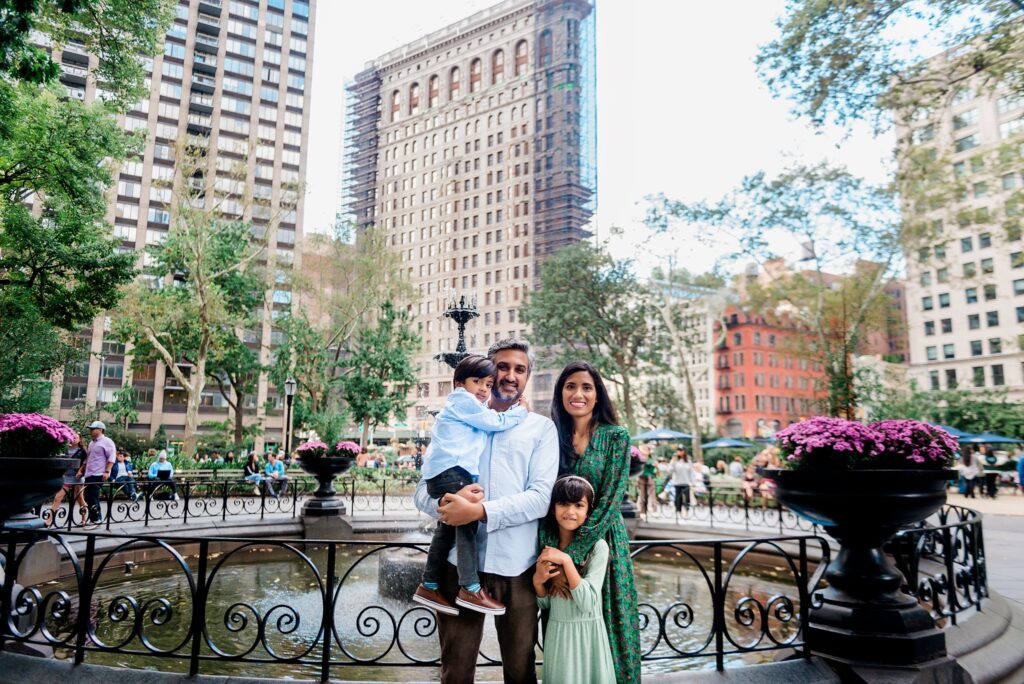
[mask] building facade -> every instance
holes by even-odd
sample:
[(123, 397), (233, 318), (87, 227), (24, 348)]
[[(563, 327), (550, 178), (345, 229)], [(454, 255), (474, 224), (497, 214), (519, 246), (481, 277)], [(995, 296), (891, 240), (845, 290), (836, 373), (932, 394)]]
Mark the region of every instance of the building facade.
[[(302, 236), (305, 152), (307, 140), (315, 0), (181, 0), (161, 54), (146, 61), (150, 94), (122, 118), (125, 129), (149, 131), (143, 158), (120, 166), (107, 217), (124, 251), (139, 251), (141, 266), (146, 245), (162, 241), (174, 224), (174, 208), (168, 183), (174, 176), (176, 147), (181, 143), (204, 148), (211, 189), (204, 200), (227, 217), (251, 221), (255, 236), (267, 244), (266, 260), (285, 272), (295, 264), (295, 246)], [(160, 362), (132, 371), (130, 349), (108, 336), (109, 318), (100, 316), (85, 337), (90, 359), (65, 369), (63, 380), (55, 386), (51, 409), (66, 420), (77, 403), (101, 405), (112, 400), (114, 392), (129, 384), (137, 391), (139, 419), (131, 428), (154, 435), (162, 425), (171, 440), (184, 431), (185, 393)], [(54, 49), (54, 59), (61, 64), (61, 80), (70, 96), (88, 102), (102, 96), (90, 74), (97, 60), (73, 44)], [(261, 421), (272, 444), (281, 440), (283, 421), (282, 403), (264, 374), (245, 410), (252, 422)], [(248, 332), (246, 340), (266, 364), (278, 338), (271, 321), (292, 304), (287, 286), (277, 286), (266, 308), (260, 327)], [(199, 422), (234, 420), (227, 402), (213, 383), (207, 383)], [(277, 230), (266, 230), (271, 221)]]
[(717, 396), (716, 427), (723, 436), (739, 438), (769, 437), (788, 425), (818, 413), (818, 402), (823, 396), (824, 372), (819, 363), (808, 359), (802, 352), (810, 338), (810, 333), (793, 325), (783, 316), (768, 316), (752, 313), (731, 305), (725, 312), (724, 318), (716, 323), (715, 372), (715, 389)]
[[(540, 261), (555, 250), (590, 236), (586, 228), (596, 204), (596, 143), (594, 6), (583, 0), (508, 0), (386, 54), (368, 64), (348, 88), (346, 197), (350, 214), (360, 230), (372, 227), (385, 231), (390, 245), (401, 254), (403, 274), (418, 291), (419, 299), (411, 311), (424, 342), (412, 421), (425, 422), (430, 410), (440, 409), (451, 386), (451, 369), (433, 359), (436, 353), (455, 349), (457, 327), (442, 315), (443, 302), (451, 296), (475, 297), (481, 316), (468, 324), (466, 335), (470, 351), (483, 352), (497, 339), (528, 336), (527, 327), (519, 320), (518, 309), (538, 281)], [(540, 368), (529, 383), (536, 408), (548, 404), (553, 383), (552, 374)]]
[(942, 165), (940, 182), (926, 189), (950, 198), (941, 202), (927, 196), (905, 199), (903, 210), (906, 222), (918, 228), (921, 237), (906, 250), (910, 377), (921, 388), (936, 390), (958, 389), (1006, 390), (1014, 400), (1024, 400), (1024, 244), (1021, 227), (1020, 190), (1024, 183), (1020, 167), (1020, 145), (1024, 140), (1024, 97), (1004, 90), (978, 91), (966, 83), (943, 108), (919, 111), (898, 130), (906, 145), (901, 148), (901, 164), (913, 166), (917, 154)]

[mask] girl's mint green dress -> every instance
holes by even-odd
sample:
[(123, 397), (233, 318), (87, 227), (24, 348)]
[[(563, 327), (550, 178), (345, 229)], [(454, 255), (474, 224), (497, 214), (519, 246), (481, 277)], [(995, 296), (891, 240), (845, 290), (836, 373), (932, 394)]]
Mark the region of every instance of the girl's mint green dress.
[(582, 580), (576, 588), (571, 590), (572, 600), (549, 596), (538, 598), (538, 607), (549, 612), (543, 644), (543, 684), (615, 684), (616, 674), (605, 624), (601, 594), (609, 558), (609, 548), (605, 540), (598, 540), (581, 573)]

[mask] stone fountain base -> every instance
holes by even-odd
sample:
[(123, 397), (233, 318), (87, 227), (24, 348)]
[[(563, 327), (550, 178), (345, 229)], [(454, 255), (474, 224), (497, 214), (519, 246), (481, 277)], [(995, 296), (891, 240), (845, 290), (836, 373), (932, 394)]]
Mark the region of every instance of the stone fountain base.
[(327, 540), (331, 541), (350, 540), (356, 538), (356, 534), (349, 520), (339, 515), (307, 515), (304, 508), (302, 519), (304, 539)]

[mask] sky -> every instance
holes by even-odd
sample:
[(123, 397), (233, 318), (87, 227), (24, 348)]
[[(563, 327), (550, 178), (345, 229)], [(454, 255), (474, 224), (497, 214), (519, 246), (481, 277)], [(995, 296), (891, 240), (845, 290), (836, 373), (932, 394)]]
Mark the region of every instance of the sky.
[[(618, 255), (632, 255), (639, 275), (673, 261), (695, 272), (710, 270), (729, 245), (710, 246), (682, 230), (655, 240), (642, 224), (645, 196), (661, 192), (683, 201), (714, 200), (736, 187), (744, 176), (763, 170), (770, 175), (793, 163), (814, 163), (824, 160), (843, 165), (872, 182), (885, 182), (890, 171), (892, 136), (873, 137), (867, 129), (818, 131), (789, 113), (790, 103), (773, 97), (757, 75), (754, 61), (759, 47), (776, 36), (775, 20), (784, 10), (784, 0), (597, 0), (598, 205), (592, 228)], [(369, 3), (340, 0), (318, 0), (316, 20), (309, 137), (305, 231), (322, 232), (332, 226), (337, 209), (343, 145), (344, 87), (371, 59), (494, 4), (494, 0), (385, 0)]]

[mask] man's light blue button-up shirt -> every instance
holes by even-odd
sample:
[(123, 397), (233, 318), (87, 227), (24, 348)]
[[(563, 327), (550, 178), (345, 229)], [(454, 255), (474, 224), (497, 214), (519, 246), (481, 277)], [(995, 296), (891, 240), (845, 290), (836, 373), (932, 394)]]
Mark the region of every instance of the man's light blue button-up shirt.
[[(481, 571), (508, 577), (519, 576), (536, 562), (539, 521), (546, 515), (549, 507), (551, 491), (557, 475), (559, 456), (557, 431), (552, 420), (531, 412), (526, 420), (514, 428), (491, 435), (485, 452), (480, 461), (480, 483), (485, 493), (484, 508), (487, 520), (478, 526), (479, 567)], [(418, 509), (436, 519), (438, 502), (427, 494), (425, 479), (421, 479), (415, 493), (415, 502)], [(448, 561), (455, 563), (454, 547)]]

